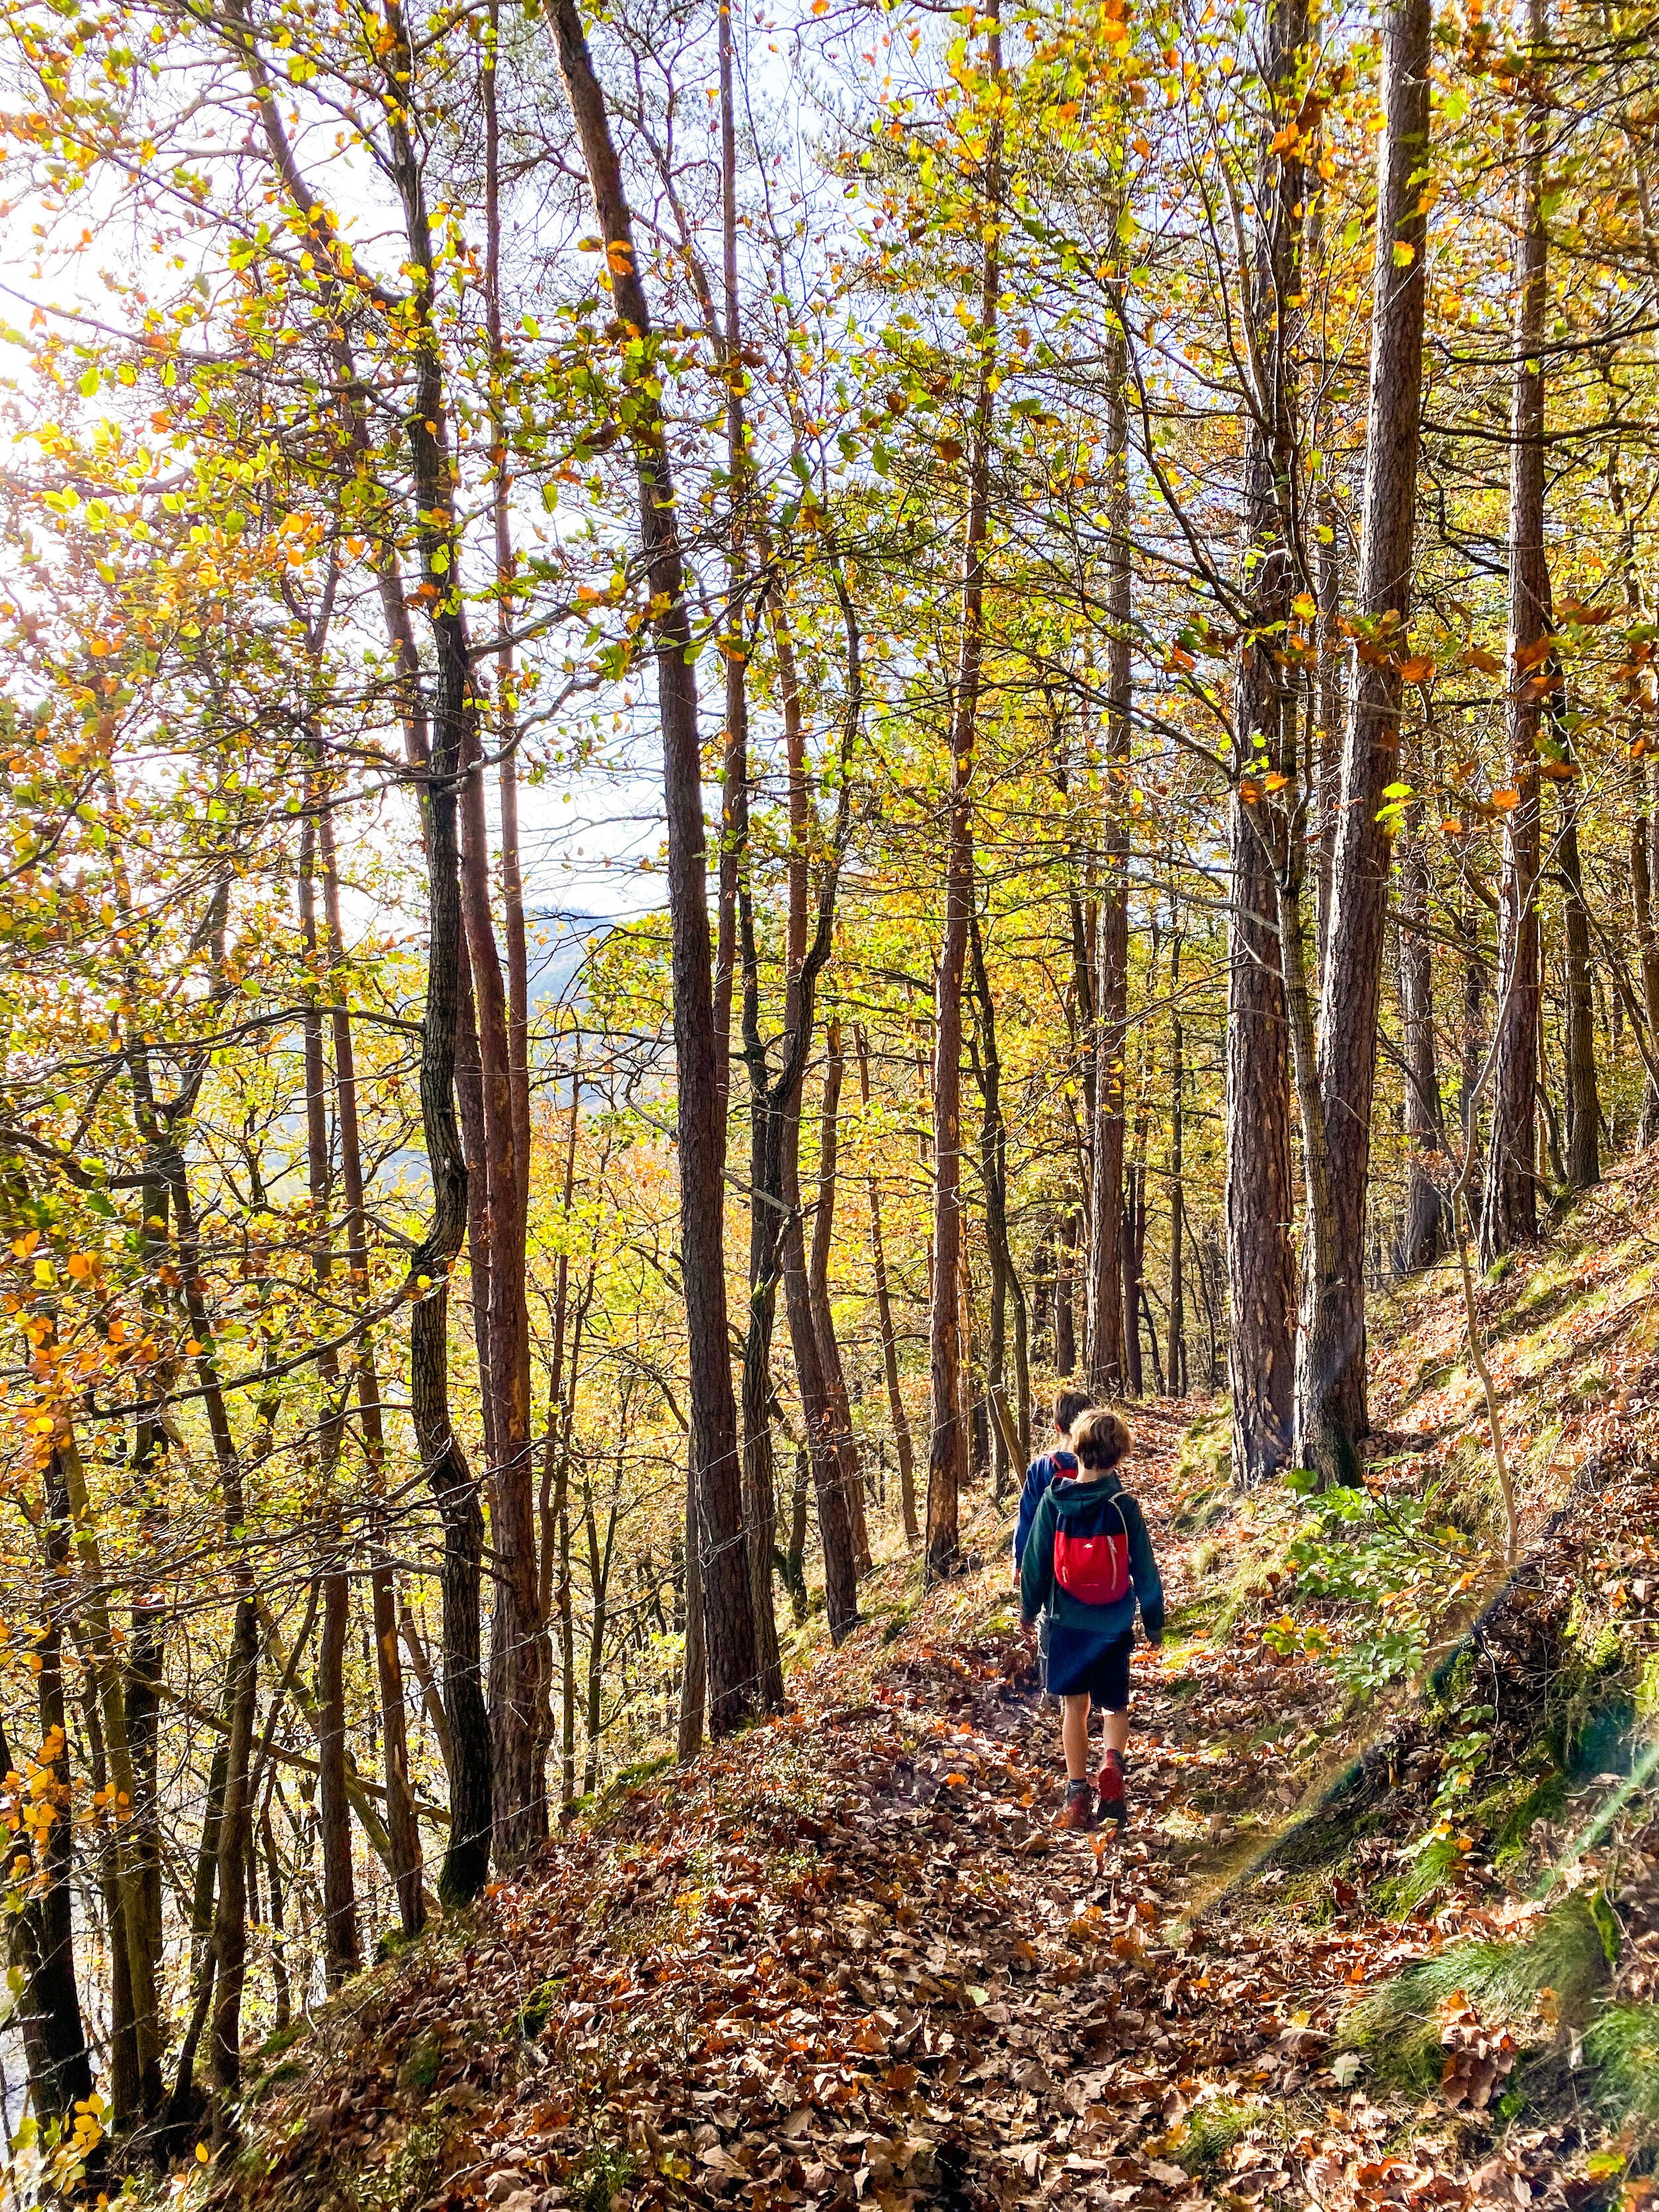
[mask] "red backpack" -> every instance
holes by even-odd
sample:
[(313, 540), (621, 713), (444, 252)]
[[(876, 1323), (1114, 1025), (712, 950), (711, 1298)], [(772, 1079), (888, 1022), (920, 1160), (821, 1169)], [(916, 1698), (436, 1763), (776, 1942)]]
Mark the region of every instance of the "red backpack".
[(1117, 1603), (1128, 1594), (1131, 1585), (1127, 1525), (1115, 1496), (1105, 1501), (1115, 1508), (1121, 1532), (1073, 1536), (1057, 1521), (1054, 1541), (1053, 1567), (1054, 1582), (1075, 1599), (1090, 1605), (1104, 1606)]

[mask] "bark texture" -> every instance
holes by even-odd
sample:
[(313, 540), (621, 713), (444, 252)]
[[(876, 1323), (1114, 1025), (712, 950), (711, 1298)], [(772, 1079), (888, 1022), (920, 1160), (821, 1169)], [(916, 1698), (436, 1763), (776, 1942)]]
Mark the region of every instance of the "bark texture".
[(1382, 27), (1382, 131), (1379, 147), (1364, 495), (1354, 617), (1358, 635), (1345, 743), (1319, 1030), (1319, 1065), (1331, 1217), (1331, 1244), (1322, 1277), (1309, 1284), (1297, 1385), (1297, 1433), (1311, 1462), (1332, 1477), (1352, 1474), (1355, 1441), (1366, 1431), (1365, 1248), (1378, 1013), (1385, 951), (1391, 826), (1383, 793), (1399, 779), (1401, 708), (1410, 597), (1422, 384), (1431, 9), (1428, 0), (1391, 0)]
[[(1539, 1057), (1540, 957), (1536, 897), (1540, 836), (1537, 738), (1548, 676), (1545, 670), (1550, 591), (1544, 543), (1544, 369), (1542, 362), (1548, 244), (1542, 210), (1547, 119), (1541, 102), (1533, 100), (1524, 120), (1516, 279), (1510, 509), (1507, 740), (1512, 800), (1505, 814), (1498, 921), (1498, 971), (1491, 1095), (1492, 1105), (1480, 1239), (1481, 1266), (1536, 1237), (1538, 1224), (1534, 1119)], [(1546, 31), (1543, 0), (1528, 0), (1528, 38), (1536, 48)]]

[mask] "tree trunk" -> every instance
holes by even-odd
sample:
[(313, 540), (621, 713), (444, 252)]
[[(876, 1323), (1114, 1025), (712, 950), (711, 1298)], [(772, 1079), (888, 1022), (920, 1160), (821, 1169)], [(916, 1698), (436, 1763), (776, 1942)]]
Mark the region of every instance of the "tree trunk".
[(267, 1802), (260, 1821), (260, 1839), (265, 1860), (270, 1930), (270, 1963), (273, 1987), (273, 2027), (279, 2034), (289, 2027), (292, 2018), (292, 1989), (286, 1954), (284, 1887), (283, 1876)]
[[(934, 1276), (930, 1314), (931, 1425), (926, 1536), (926, 1570), (931, 1578), (954, 1572), (959, 1553), (959, 1495), (968, 1474), (968, 1441), (960, 1411), (962, 1347), (957, 1308), (962, 1247), (961, 1178), (961, 1073), (963, 988), (973, 889), (972, 775), (982, 660), (998, 307), (1001, 280), (996, 221), (1001, 197), (1002, 115), (999, 106), (990, 122), (982, 195), (989, 212), (982, 243), (975, 386), (969, 439), (958, 655), (950, 734), (950, 782), (946, 836), (944, 926), (938, 972), (933, 1124)], [(987, 75), (1000, 87), (1002, 70), (1000, 0), (992, 0), (988, 14)]]
[[(219, 1826), (217, 1860), (217, 1898), (213, 1929), (216, 1974), (212, 2027), (213, 2081), (222, 2101), (234, 2097), (240, 2087), (240, 2023), (246, 1959), (247, 1909), (246, 1869), (253, 1832), (249, 1789), (257, 1681), (258, 1623), (256, 1603), (251, 1593), (240, 1598), (235, 1611), (230, 1662), (231, 1690), (223, 1805)], [(223, 2136), (230, 2118), (222, 2101), (215, 2131)]]
[(1565, 1041), (1568, 1135), (1565, 1182), (1575, 1194), (1592, 1188), (1601, 1181), (1600, 1136), (1601, 1118), (1595, 1060), (1590, 932), (1583, 895), (1578, 833), (1579, 808), (1576, 785), (1563, 784), (1561, 791), (1561, 823), (1557, 848), (1561, 875), (1567, 886), (1564, 919), (1566, 1011)]
[(1409, 1153), (1406, 1210), (1395, 1253), (1395, 1273), (1403, 1276), (1431, 1267), (1443, 1248), (1446, 1232), (1445, 1158), (1434, 1023), (1431, 960), (1426, 932), (1430, 881), (1428, 855), (1420, 824), (1413, 809), (1408, 818), (1400, 868), (1400, 982), (1405, 1082), (1405, 1125)]
[[(1628, 842), (1633, 913), (1640, 966), (1643, 999), (1650, 1036), (1659, 1041), (1659, 932), (1656, 932), (1654, 901), (1656, 843), (1659, 843), (1659, 790), (1656, 790), (1656, 772), (1651, 764), (1636, 766), (1632, 772), (1635, 810)], [(1641, 1142), (1650, 1144), (1659, 1133), (1659, 1088), (1648, 1078), (1641, 1121)]]
[(323, 1618), (316, 1692), (319, 1717), (319, 1832), (323, 1875), (325, 1975), (330, 1991), (338, 1990), (362, 1966), (351, 1856), (349, 1815), (345, 1784), (346, 1719), (344, 1705), (344, 1661), (349, 1621), (349, 1583), (343, 1563), (337, 1558), (323, 1576)]
[[(19, 1831), (9, 1850), (14, 1870), (21, 1856), (30, 1869), (11, 1917), (11, 1954), (25, 1983), (18, 2008), (36, 2118), (67, 2121), (75, 2105), (92, 2094), (91, 2069), (79, 1994), (74, 1945), (72, 1886), (75, 1855), (63, 1664), (63, 1620), (75, 1603), (70, 1573), (71, 1534), (65, 1496), (51, 1483), (41, 1525), (46, 1581), (38, 1637), (32, 1645), (40, 1737), (37, 1764), (48, 1778), (49, 1825)], [(117, 2124), (130, 2127), (139, 2116), (141, 2090), (130, 2027), (120, 2053), (111, 2050), (110, 2073)], [(110, 1913), (111, 1970), (124, 1965), (125, 1934)], [(0, 1768), (21, 1772), (0, 1727)], [(119, 1911), (120, 1899), (110, 1845), (112, 1869), (105, 1895)]]
[[(752, 905), (744, 890), (738, 897), (744, 972), (744, 1037), (751, 1101), (751, 1306), (744, 1365), (748, 1432), (758, 1443), (750, 1477), (763, 1533), (770, 1538), (775, 1526), (775, 1475), (772, 1462), (768, 1364), (776, 1287), (781, 1279), (816, 1490), (825, 1568), (826, 1604), (832, 1637), (838, 1643), (857, 1621), (857, 1561), (852, 1502), (836, 1444), (839, 1430), (823, 1368), (807, 1271), (799, 1181), (800, 1109), (805, 1067), (812, 1035), (817, 980), (830, 954), (840, 863), (850, 822), (844, 781), (811, 943), (808, 939), (809, 857), (811, 831), (804, 722), (793, 636), (781, 593), (775, 586), (767, 602), (778, 668), (786, 750), (790, 837), (787, 875), (784, 1030), (779, 1073), (769, 1082), (767, 1050), (760, 1032), (759, 968)], [(839, 592), (848, 638), (848, 700), (843, 730), (843, 758), (862, 709), (858, 630), (843, 586)], [(772, 1541), (763, 1559), (756, 1547), (753, 1570), (770, 1615)], [(782, 1698), (773, 1626), (764, 1694), (774, 1702)], [(769, 544), (763, 532), (760, 550), (769, 561)]]
[(709, 1730), (717, 1737), (731, 1733), (755, 1707), (758, 1686), (750, 1571), (744, 1529), (735, 1407), (727, 1346), (722, 1164), (704, 854), (701, 755), (681, 545), (664, 418), (652, 386), (652, 326), (635, 252), (631, 221), (603, 94), (593, 70), (575, 0), (552, 0), (559, 62), (596, 207), (617, 316), (636, 336), (642, 353), (630, 404), (642, 539), (653, 611), (668, 832), (682, 1262), (690, 1327), (691, 1444), (702, 1487)]
[(1075, 1209), (1060, 1223), (1054, 1245), (1054, 1291), (1055, 1309), (1054, 1361), (1055, 1372), (1061, 1379), (1070, 1378), (1076, 1371), (1076, 1350), (1074, 1297), (1075, 1260), (1082, 1224)]
[(1172, 1005), (1170, 1058), (1170, 1203), (1169, 1315), (1167, 1336), (1169, 1389), (1171, 1396), (1184, 1397), (1188, 1388), (1185, 1331), (1183, 1246), (1185, 1231), (1184, 1147), (1185, 1036), (1181, 1006), (1181, 935), (1178, 928), (1172, 936), (1170, 992)]
[(998, 1503), (1003, 1498), (1005, 1481), (1020, 1478), (1024, 1462), (1015, 1467), (1004, 1435), (1006, 1401), (1004, 1307), (1012, 1309), (1013, 1389), (1016, 1407), (1015, 1443), (1024, 1442), (1023, 1422), (1029, 1420), (1029, 1322), (1024, 1291), (1016, 1267), (1007, 1219), (1008, 1190), (1006, 1122), (1002, 1105), (1002, 1072), (995, 1004), (976, 917), (971, 932), (974, 987), (976, 999), (984, 1106), (981, 1149), (985, 1193), (987, 1249), (992, 1272), (991, 1305), (992, 1334), (988, 1388), (993, 1394), (1003, 1393), (994, 1424), (998, 1449), (994, 1455)]
[(834, 1412), (822, 1365), (808, 1285), (807, 1264), (795, 1144), (786, 1124), (781, 1200), (785, 1214), (781, 1254), (782, 1285), (817, 1497), (826, 1580), (826, 1604), (832, 1637), (838, 1642), (857, 1620), (856, 1565), (849, 1495), (837, 1451)]
[(817, 1193), (809, 1256), (807, 1282), (812, 1322), (833, 1427), (834, 1443), (847, 1499), (856, 1570), (860, 1575), (869, 1572), (873, 1564), (869, 1543), (860, 1451), (852, 1425), (849, 1398), (830, 1299), (828, 1279), (837, 1184), (839, 1099), (846, 1070), (839, 1016), (831, 1011), (825, 1024), (826, 1063), (821, 1104)]
[(685, 1510), (685, 1640), (678, 1723), (677, 1756), (684, 1765), (702, 1749), (707, 1684), (702, 1627), (701, 1556), (702, 1541), (696, 1523), (699, 1492), (689, 1453)]
[(1353, 618), (1359, 627), (1346, 738), (1318, 1042), (1331, 1244), (1305, 1288), (1306, 1318), (1297, 1378), (1297, 1433), (1305, 1454), (1327, 1476), (1348, 1478), (1356, 1469), (1355, 1442), (1367, 1431), (1364, 1256), (1378, 1016), (1384, 955), (1392, 817), (1383, 793), (1399, 780), (1401, 675), (1409, 615), (1422, 382), (1431, 14), (1429, 0), (1391, 0), (1385, 17), (1364, 514)]
[[(1344, 739), (1342, 726), (1340, 609), (1340, 556), (1336, 537), (1340, 512), (1328, 480), (1322, 480), (1316, 507), (1317, 672), (1312, 687), (1316, 720), (1315, 759), (1309, 763), (1316, 774), (1318, 858), (1316, 919), (1316, 981), (1322, 994), (1328, 969), (1331, 911), (1340, 811), (1340, 793)], [(1323, 192), (1314, 195), (1312, 209), (1319, 211), (1316, 228), (1311, 210), (1308, 259), (1310, 281), (1317, 281), (1319, 241), (1322, 240)]]
[(1255, 398), (1248, 413), (1245, 440), (1246, 630), (1237, 687), (1229, 844), (1232, 878), (1226, 1058), (1226, 1203), (1232, 1312), (1233, 1477), (1243, 1486), (1279, 1470), (1291, 1455), (1294, 1293), (1286, 1032), (1290, 1014), (1279, 934), (1285, 908), (1273, 848), (1275, 830), (1261, 772), (1285, 769), (1287, 678), (1277, 642), (1290, 621), (1293, 582), (1290, 478), (1295, 443), (1289, 354), (1303, 165), (1295, 143), (1282, 145), (1308, 27), (1305, 0), (1275, 0), (1268, 9), (1262, 76), (1270, 95), (1255, 184), (1257, 238), (1251, 307)]
[[(1511, 417), (1507, 744), (1513, 804), (1505, 812), (1498, 925), (1498, 975), (1491, 1115), (1480, 1248), (1482, 1267), (1538, 1234), (1534, 1126), (1540, 1012), (1540, 944), (1535, 896), (1540, 862), (1540, 821), (1537, 738), (1543, 692), (1552, 682), (1545, 671), (1550, 592), (1544, 544), (1544, 341), (1547, 240), (1542, 207), (1547, 118), (1542, 100), (1534, 97), (1523, 124)], [(1534, 51), (1534, 69), (1545, 66), (1535, 52), (1546, 33), (1544, 0), (1528, 0), (1528, 40)]]
[[(537, 1557), (534, 1453), (530, 1431), (531, 1367), (526, 1276), (530, 1131), (527, 1055), (527, 958), (518, 832), (514, 648), (504, 644), (497, 653), (496, 715), (501, 829), (501, 878), (507, 958), (505, 984), (493, 926), (482, 769), (475, 767), (464, 788), (463, 900), (478, 1008), (486, 1131), (486, 1179), (491, 1243), (488, 1392), (493, 1401), (497, 1456), (490, 1469), (495, 1587), (490, 1663), (494, 1846), (499, 1865), (517, 1865), (546, 1834), (547, 1643)], [(490, 0), (481, 83), (485, 157), (485, 329), (489, 348), (490, 490), (495, 562), (496, 620), (503, 634), (511, 631), (514, 580), (500, 287), (501, 212), (496, 79), (499, 28), (498, 0)]]
[[(884, 1375), (899, 1473), (902, 1510), (907, 1541), (914, 1545), (921, 1539), (915, 1480), (914, 1446), (901, 1389), (896, 1340), (885, 1258), (878, 1178), (872, 1158), (867, 1171), (866, 1181), (871, 1225), (872, 1269), (882, 1348)], [(867, 1037), (862, 1024), (854, 1031), (859, 1063), (861, 1103), (867, 1115), (872, 1102)]]
[(1131, 1370), (1139, 1364), (1127, 1342), (1135, 1328), (1121, 1268), (1121, 1246), (1128, 950), (1127, 829), (1131, 694), (1131, 579), (1128, 517), (1127, 353), (1121, 285), (1113, 284), (1105, 372), (1106, 454), (1111, 533), (1107, 549), (1107, 678), (1102, 785), (1102, 869), (1095, 939), (1094, 1001), (1095, 1071), (1091, 1137), (1091, 1188), (1086, 1340), (1088, 1389), (1097, 1402), (1106, 1403), (1123, 1390), (1127, 1357)]

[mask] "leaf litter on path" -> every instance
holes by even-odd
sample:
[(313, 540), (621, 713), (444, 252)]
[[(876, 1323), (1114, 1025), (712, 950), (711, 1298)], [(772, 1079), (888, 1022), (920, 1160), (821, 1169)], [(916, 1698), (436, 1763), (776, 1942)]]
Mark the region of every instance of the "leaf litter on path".
[[(318, 2030), (315, 2070), (261, 2106), (237, 2186), (266, 2203), (536, 2212), (628, 2206), (1054, 2208), (1316, 2205), (1333, 2209), (1564, 2203), (1565, 2137), (1511, 2129), (1499, 2147), (1446, 2100), (1371, 2096), (1356, 2055), (1333, 2048), (1339, 2019), (1358, 1995), (1455, 1930), (1474, 1893), (1432, 1929), (1373, 1914), (1353, 1884), (1335, 1883), (1322, 1924), (1217, 1895), (1218, 1875), (1252, 1838), (1264, 1839), (1298, 1788), (1275, 1720), (1329, 1705), (1322, 1679), (1246, 1637), (1139, 1653), (1126, 1832), (1060, 1832), (1058, 1734), (1011, 1620), (1006, 1553), (931, 1595), (890, 1645), (867, 1627), (793, 1683), (798, 1707), (619, 1802), (560, 1839), (471, 1917), (350, 1990)], [(1143, 1413), (1135, 1479), (1178, 1607), (1194, 1543), (1170, 1526), (1177, 1415)], [(1449, 2039), (1449, 2086), (1480, 2116), (1508, 2066), (1503, 2029), (1465, 2007)]]

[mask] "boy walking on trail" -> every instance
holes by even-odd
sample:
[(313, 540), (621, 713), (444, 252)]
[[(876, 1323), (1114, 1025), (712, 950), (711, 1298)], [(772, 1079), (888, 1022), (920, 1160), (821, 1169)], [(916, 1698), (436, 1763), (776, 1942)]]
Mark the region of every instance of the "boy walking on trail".
[[(1119, 1414), (1096, 1407), (1082, 1414), (1071, 1433), (1071, 1451), (1079, 1463), (1075, 1479), (1051, 1481), (1041, 1497), (1021, 1564), (1021, 1611), (1028, 1632), (1046, 1605), (1050, 1614), (1045, 1686), (1061, 1704), (1061, 1735), (1068, 1778), (1060, 1826), (1085, 1830), (1094, 1823), (1097, 1786), (1099, 1816), (1121, 1825), (1127, 1816), (1123, 1757), (1129, 1729), (1129, 1671), (1137, 1602), (1149, 1644), (1156, 1650), (1164, 1636), (1164, 1601), (1161, 1582), (1143, 1516), (1115, 1472), (1131, 1449), (1130, 1431)], [(1104, 1756), (1095, 1785), (1087, 1778), (1091, 1703), (1103, 1711)]]
[(1078, 1462), (1068, 1446), (1072, 1426), (1091, 1406), (1086, 1393), (1071, 1387), (1058, 1391), (1053, 1410), (1054, 1443), (1034, 1460), (1025, 1472), (1012, 1543), (1013, 1578), (1018, 1586), (1024, 1548), (1042, 1498), (1056, 1479), (1072, 1479), (1078, 1471)]

